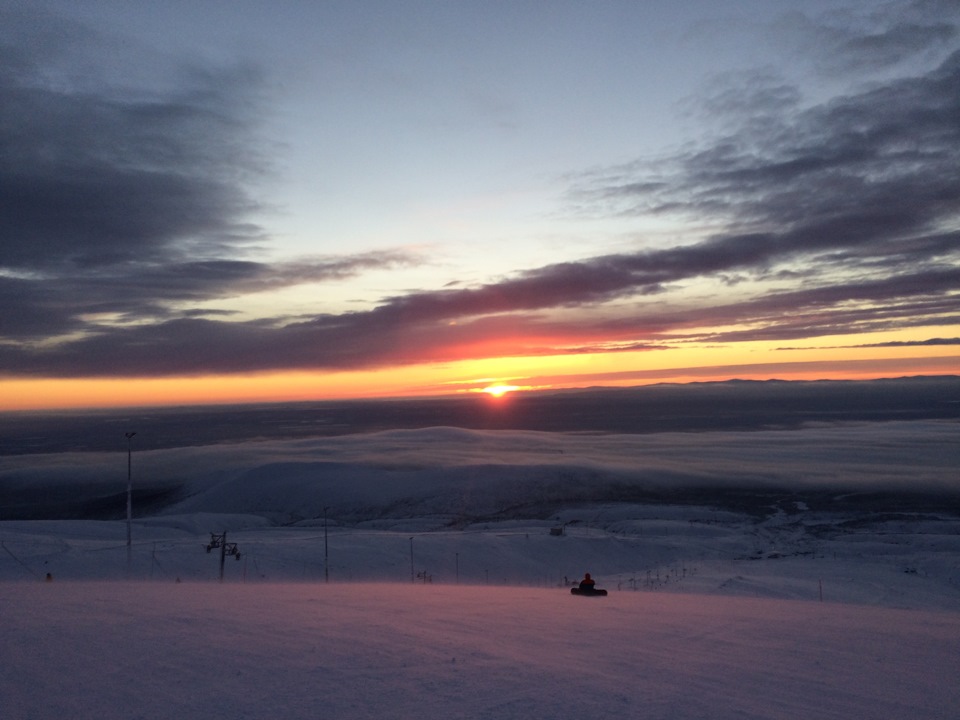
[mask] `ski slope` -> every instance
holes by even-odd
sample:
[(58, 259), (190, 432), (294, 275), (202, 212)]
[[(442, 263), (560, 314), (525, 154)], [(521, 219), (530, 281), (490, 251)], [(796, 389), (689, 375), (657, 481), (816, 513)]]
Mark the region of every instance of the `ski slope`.
[(576, 598), (563, 589), (409, 584), (260, 584), (84, 582), (22, 583), (0, 583), (4, 623), (0, 696), (5, 718), (141, 719), (338, 718), (498, 718), (637, 717), (669, 720), (768, 718), (955, 718), (960, 702), (960, 615), (950, 612), (907, 610), (828, 603), (646, 592), (612, 592), (608, 598)]

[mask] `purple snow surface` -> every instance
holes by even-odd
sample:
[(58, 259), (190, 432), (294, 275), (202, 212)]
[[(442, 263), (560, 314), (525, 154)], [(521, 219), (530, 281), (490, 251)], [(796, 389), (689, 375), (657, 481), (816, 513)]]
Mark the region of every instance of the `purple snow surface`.
[(811, 602), (659, 593), (612, 592), (603, 602), (584, 602), (564, 589), (386, 584), (237, 584), (90, 582), (7, 582), (0, 584), (3, 632), (0, 636), (0, 703), (4, 718), (236, 720), (240, 718), (577, 718), (818, 718), (955, 718), (960, 699), (960, 613)]

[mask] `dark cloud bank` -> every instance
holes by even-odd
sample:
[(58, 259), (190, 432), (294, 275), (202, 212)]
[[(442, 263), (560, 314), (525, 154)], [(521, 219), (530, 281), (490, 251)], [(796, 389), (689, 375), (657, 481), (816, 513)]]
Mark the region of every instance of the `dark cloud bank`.
[[(708, 101), (731, 129), (669, 157), (580, 176), (570, 194), (581, 210), (596, 214), (670, 214), (725, 228), (679, 246), (597, 257), (527, 270), (488, 285), (387, 297), (371, 311), (231, 321), (230, 298), (243, 294), (348, 277), (368, 270), (419, 261), (400, 252), (279, 262), (257, 260), (269, 232), (250, 220), (260, 208), (253, 188), (266, 169), (256, 136), (260, 75), (250, 67), (183, 69), (174, 88), (131, 91), (106, 82), (78, 81), (49, 64), (43, 49), (12, 32), (0, 34), (0, 262), (0, 367), (7, 376), (123, 376), (197, 374), (300, 368), (352, 368), (469, 357), (488, 340), (502, 340), (496, 352), (555, 353), (588, 346), (598, 351), (597, 337), (641, 348), (682, 341), (791, 340), (960, 323), (960, 52), (944, 52), (957, 38), (957, 12), (950, 11), (934, 24), (886, 19), (886, 25), (831, 34), (833, 59), (848, 71), (866, 61), (888, 68), (939, 49), (937, 62), (856, 87), (828, 101), (802, 108), (796, 88), (767, 79), (728, 88)], [(713, 301), (666, 311), (645, 309), (642, 299), (706, 278), (757, 290), (735, 302)], [(636, 299), (629, 314), (591, 314), (602, 302)], [(689, 328), (735, 324), (749, 329), (702, 335)], [(86, 30), (64, 26), (61, 33), (75, 39)], [(199, 308), (211, 301), (223, 302), (220, 311)]]

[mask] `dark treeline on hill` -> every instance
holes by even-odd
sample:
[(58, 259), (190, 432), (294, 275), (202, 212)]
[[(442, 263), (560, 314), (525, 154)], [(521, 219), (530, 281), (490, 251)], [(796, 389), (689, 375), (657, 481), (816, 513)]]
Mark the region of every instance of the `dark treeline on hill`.
[(742, 431), (797, 427), (807, 423), (942, 419), (960, 420), (960, 375), (857, 381), (739, 381), (518, 393), (496, 400), (483, 396), (423, 399), (309, 402), (274, 404), (0, 414), (0, 455), (81, 451), (108, 451), (126, 448), (125, 431), (137, 431), (136, 449), (145, 450), (263, 439), (288, 439), (443, 426), (471, 429), (603, 433), (699, 432), (723, 430)]

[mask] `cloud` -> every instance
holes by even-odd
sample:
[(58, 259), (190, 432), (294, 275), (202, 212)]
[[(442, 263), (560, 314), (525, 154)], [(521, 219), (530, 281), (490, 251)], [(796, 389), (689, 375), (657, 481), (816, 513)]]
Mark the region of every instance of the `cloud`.
[[(524, 378), (524, 382), (535, 386), (548, 388), (568, 386), (572, 384), (619, 385), (647, 384), (652, 382), (679, 383), (694, 381), (714, 382), (719, 378), (736, 379), (741, 378), (791, 380), (808, 380), (818, 374), (828, 373), (849, 378), (887, 376), (895, 377), (904, 375), (904, 358), (873, 358), (869, 359), (778, 362), (764, 362), (729, 365), (708, 365), (576, 374), (537, 375)], [(953, 376), (958, 358), (936, 357), (909, 357), (910, 374), (919, 374)]]
[[(651, 349), (689, 341), (717, 343), (792, 339), (960, 323), (956, 299), (946, 294), (960, 282), (960, 269), (934, 274), (895, 277), (878, 283), (850, 284), (760, 296), (743, 302), (665, 312), (652, 310), (604, 320), (592, 315), (557, 318), (547, 313), (506, 312), (489, 316), (481, 314), (496, 306), (477, 304), (475, 297), (435, 299), (426, 294), (408, 303), (387, 304), (371, 311), (329, 315), (280, 324), (269, 320), (237, 322), (197, 318), (184, 318), (123, 328), (110, 328), (63, 345), (29, 349), (0, 347), (0, 365), (11, 373), (74, 377), (88, 375), (116, 376), (150, 374), (168, 375), (255, 371), (281, 368), (357, 368), (428, 361), (443, 361), (508, 354), (547, 355), (569, 353), (588, 347), (594, 352)], [(736, 324), (749, 328), (720, 332), (694, 329)]]
[(897, 2), (880, 4), (866, 8), (862, 11), (836, 8), (813, 17), (798, 11), (787, 13), (774, 22), (771, 31), (790, 48), (794, 48), (804, 62), (809, 62), (824, 76), (879, 74), (920, 59), (928, 59), (945, 50), (957, 39), (960, 10), (952, 0), (918, 0), (914, 2)]
[(0, 74), (0, 122), (4, 151), (0, 172), (0, 192), (6, 200), (0, 208), (0, 231), (7, 240), (0, 248), (0, 265), (7, 268), (58, 272), (126, 263), (163, 262), (184, 252), (213, 253), (260, 239), (262, 230), (243, 221), (243, 217), (258, 206), (237, 178), (259, 166), (251, 134), (254, 117), (244, 117), (244, 104), (238, 96), (258, 81), (255, 69), (241, 66), (206, 72), (185, 72), (176, 91), (131, 91), (109, 85), (80, 88), (49, 80), (39, 49), (32, 55), (18, 47), (18, 63), (11, 62), (9, 50), (0, 55), (6, 61)]
[[(947, 346), (960, 345), (960, 338), (929, 338), (929, 339), (913, 341), (892, 341), (854, 345), (830, 346), (822, 347), (816, 349), (837, 349), (860, 348), (903, 347), (916, 347)], [(786, 350), (809, 349), (805, 348), (784, 347), (777, 350)]]
[(795, 291), (768, 294), (748, 301), (707, 310), (706, 320), (717, 325), (740, 323), (752, 326), (748, 329), (696, 335), (698, 341), (719, 342), (795, 339), (838, 334), (858, 334), (906, 328), (957, 324), (960, 320), (960, 307), (953, 291), (960, 279), (960, 268), (899, 275), (868, 282), (840, 284)]
[(223, 259), (170, 261), (153, 263), (124, 263), (75, 270), (69, 273), (46, 273), (38, 277), (0, 276), (0, 296), (8, 312), (0, 316), (0, 337), (25, 340), (49, 338), (86, 331), (102, 335), (111, 332), (110, 324), (134, 323), (221, 314), (221, 310), (192, 310), (188, 304), (220, 300), (302, 284), (341, 280), (369, 270), (390, 268), (421, 262), (418, 257), (405, 251), (384, 251), (328, 258), (306, 258), (276, 263)]
[[(174, 63), (167, 58), (153, 59), (163, 70), (163, 79), (131, 88), (116, 81), (92, 48), (120, 53), (114, 40), (58, 17), (13, 12), (10, 25), (0, 33), (0, 221), (0, 294), (5, 312), (0, 317), (0, 341), (23, 352), (13, 354), (40, 362), (30, 343), (44, 344), (67, 337), (81, 342), (64, 348), (65, 358), (74, 358), (81, 369), (87, 364), (75, 356), (87, 344), (112, 343), (122, 359), (127, 336), (116, 325), (162, 323), (198, 314), (195, 304), (308, 283), (338, 280), (370, 270), (420, 262), (410, 253), (398, 250), (334, 257), (305, 257), (276, 262), (256, 260), (257, 247), (267, 243), (266, 231), (248, 219), (263, 206), (255, 199), (256, 181), (271, 174), (256, 130), (263, 111), (264, 80), (258, 68), (242, 63), (218, 67)], [(155, 327), (161, 337), (177, 324)]]
[(77, 24), (50, 15), (12, 12), (0, 38), (0, 227), (0, 292), (5, 310), (0, 321), (0, 340), (43, 340), (92, 330), (85, 316), (109, 313), (137, 320), (165, 315), (169, 300), (209, 296), (229, 285), (224, 276), (242, 274), (243, 263), (224, 261), (224, 255), (238, 256), (263, 239), (263, 230), (246, 219), (258, 205), (243, 180), (266, 169), (255, 148), (256, 102), (259, 72), (246, 64), (206, 69), (168, 63), (169, 81), (130, 88), (113, 79), (96, 52), (121, 52), (114, 41)]
[[(571, 190), (571, 203), (598, 216), (666, 215), (686, 223), (684, 242), (535, 267), (474, 287), (449, 282), (440, 290), (415, 290), (382, 298), (372, 310), (239, 321), (228, 315), (230, 298), (421, 262), (405, 250), (265, 262), (254, 253), (267, 232), (249, 220), (256, 209), (252, 179), (266, 172), (256, 135), (261, 75), (249, 66), (180, 69), (168, 86), (133, 92), (91, 75), (65, 79), (42, 62), (45, 53), (7, 34), (0, 50), (0, 197), (0, 233), (9, 240), (0, 247), (0, 366), (6, 374), (67, 377), (202, 374), (284, 369), (355, 368), (509, 355), (654, 348), (692, 341), (718, 343), (805, 338), (958, 324), (960, 302), (960, 50), (931, 65), (850, 89), (827, 101), (806, 105), (800, 89), (768, 73), (758, 73), (742, 88), (727, 84), (704, 101), (723, 120), (722, 131), (651, 162), (640, 159), (578, 176)], [(847, 23), (837, 54), (884, 52), (889, 59), (956, 43), (956, 13), (926, 23), (926, 3), (916, 3), (910, 19), (879, 14), (869, 27)], [(738, 294), (695, 301), (679, 293), (703, 281), (736, 286)]]
[[(760, 128), (747, 116), (738, 131), (674, 157), (669, 165), (639, 166), (629, 178), (620, 167), (610, 173), (611, 182), (595, 177), (578, 189), (583, 199), (617, 203), (620, 213), (668, 213), (725, 218), (740, 234), (775, 233), (761, 242), (775, 253), (868, 243), (882, 248), (882, 242), (930, 230), (956, 213), (958, 139), (960, 128), (957, 123), (960, 53), (955, 53), (936, 69), (922, 76), (902, 79), (795, 113), (768, 116)], [(703, 248), (737, 242), (730, 232)], [(749, 95), (738, 104), (745, 116), (753, 113)]]
[[(635, 254), (618, 267), (644, 267), (649, 287), (736, 271), (742, 279), (767, 282), (788, 274), (805, 279), (804, 289), (787, 291), (774, 287), (743, 303), (700, 309), (703, 322), (761, 325), (753, 329), (714, 335), (713, 340), (723, 341), (860, 332), (916, 325), (956, 324), (960, 311), (956, 290), (960, 257), (960, 122), (960, 51), (923, 75), (896, 79), (797, 112), (771, 113), (768, 99), (760, 101), (758, 126), (752, 101), (758, 94), (750, 87), (739, 108), (745, 117), (736, 131), (657, 163), (636, 163), (585, 176), (576, 189), (578, 203), (595, 203), (598, 213), (644, 214), (657, 213), (724, 219), (727, 229), (700, 242), (678, 248)], [(722, 102), (731, 108), (737, 104), (726, 96)]]

